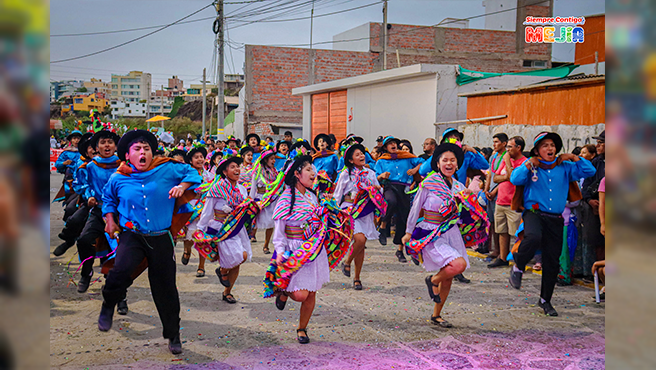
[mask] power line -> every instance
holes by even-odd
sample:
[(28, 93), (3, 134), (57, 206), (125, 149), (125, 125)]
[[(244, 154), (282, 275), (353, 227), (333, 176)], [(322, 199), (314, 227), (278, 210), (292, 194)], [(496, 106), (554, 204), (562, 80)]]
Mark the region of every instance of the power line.
[[(52, 37), (72, 37), (83, 36), (98, 35), (109, 34), (130, 32), (150, 29), (159, 28), (167, 25), (157, 25), (155, 26), (151, 26), (119, 30), (107, 31), (92, 32), (84, 33), (62, 34), (49, 35)], [(177, 23), (176, 25), (198, 22), (206, 20), (215, 19), (215, 16), (209, 16), (211, 17), (206, 17)]]
[[(457, 19), (450, 21), (436, 24), (428, 27), (435, 27), (439, 25), (444, 25), (458, 22), (464, 20), (469, 20), (487, 16), (505, 12), (511, 11), (529, 6), (531, 6), (550, 1), (551, 0), (542, 0), (521, 6), (510, 8), (494, 12), (482, 14), (465, 18)], [(380, 37), (378, 36), (372, 36), (366, 37), (346, 40), (334, 41), (314, 42), (313, 45), (327, 44), (334, 43), (339, 43), (366, 40), (370, 40)], [(267, 46), (292, 47), (296, 47), (309, 46), (309, 44), (272, 44)], [(423, 29), (423, 28), (413, 28), (405, 31), (401, 31), (392, 35), (396, 36), (417, 31)]]
[(76, 57), (69, 58), (56, 61), (52, 61), (49, 63), (53, 64), (65, 62), (73, 60), (82, 59), (87, 57), (96, 55), (119, 48), (142, 39), (159, 32), (188, 18), (214, 5), (213, 4), (209, 4), (195, 12), (188, 15), (176, 21), (147, 34), (141, 36), (118, 45), (95, 52), (88, 54)]

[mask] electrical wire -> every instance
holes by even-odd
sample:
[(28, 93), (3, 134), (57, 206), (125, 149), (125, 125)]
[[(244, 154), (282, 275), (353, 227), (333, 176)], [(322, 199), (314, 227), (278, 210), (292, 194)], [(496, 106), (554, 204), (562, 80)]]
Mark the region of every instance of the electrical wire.
[(52, 64), (60, 63), (75, 60), (81, 59), (96, 55), (119, 48), (137, 41), (159, 32), (188, 18), (214, 5), (210, 4), (176, 21), (149, 33), (128, 41), (96, 52), (91, 53), (76, 57), (68, 58), (49, 62)]

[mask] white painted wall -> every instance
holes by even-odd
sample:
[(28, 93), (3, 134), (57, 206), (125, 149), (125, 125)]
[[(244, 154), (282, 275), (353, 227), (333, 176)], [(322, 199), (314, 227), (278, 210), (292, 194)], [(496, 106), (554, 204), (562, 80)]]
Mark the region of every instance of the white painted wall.
[[(516, 27), (517, 9), (517, 0), (485, 0), (482, 2), (485, 9), (486, 14), (497, 12), (500, 13), (485, 16), (485, 29), (490, 30), (511, 31), (515, 31)], [(508, 9), (514, 9), (509, 11)]]
[(434, 132), (436, 97), (436, 89), (435, 74), (358, 87), (349, 88), (347, 94), (347, 114), (351, 114), (352, 107), (353, 120), (347, 123), (347, 132), (362, 136), (365, 140), (364, 144), (368, 147), (374, 146), (376, 138), (381, 135), (389, 135), (410, 140), (416, 152), (421, 150), (420, 144), (425, 138), (433, 136)]
[[(335, 35), (333, 37), (333, 50), (344, 50), (351, 51), (368, 52), (370, 47), (370, 23), (365, 23), (365, 24)], [(355, 40), (359, 39), (356, 41), (339, 42), (343, 40)]]

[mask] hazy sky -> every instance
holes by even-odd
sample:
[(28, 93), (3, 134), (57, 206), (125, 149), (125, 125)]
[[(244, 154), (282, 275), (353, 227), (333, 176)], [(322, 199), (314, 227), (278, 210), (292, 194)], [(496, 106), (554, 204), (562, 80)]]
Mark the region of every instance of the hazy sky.
[[(112, 73), (124, 74), (131, 70), (139, 70), (153, 74), (153, 86), (167, 85), (167, 78), (177, 74), (187, 86), (201, 80), (203, 67), (208, 69), (208, 78), (213, 79), (216, 74), (212, 63), (214, 39), (212, 28), (213, 19), (173, 26), (131, 44), (91, 57), (51, 65), (51, 80), (100, 78), (107, 82)], [(119, 30), (168, 24), (188, 15), (211, 3), (207, 0), (52, 0), (51, 4), (51, 35)], [(229, 18), (227, 25), (229, 39), (234, 48), (226, 47), (226, 73), (243, 73), (244, 55), (243, 44), (279, 45), (308, 44), (310, 36), (310, 19), (273, 23), (245, 23), (267, 17), (270, 13), (245, 18)], [(388, 23), (433, 25), (448, 17), (465, 18), (485, 13), (481, 0), (389, 0)], [(121, 33), (74, 37), (51, 37), (51, 61), (84, 55), (117, 45), (156, 30), (148, 29)], [(314, 18), (313, 43), (331, 41), (334, 35), (365, 23), (382, 21), (382, 4), (330, 16)], [(574, 16), (605, 13), (604, 0), (556, 0), (554, 15)], [(315, 16), (374, 3), (377, 0), (316, 0)], [(246, 11), (271, 4), (284, 4), (290, 0), (268, 0), (247, 4), (234, 4), (245, 0), (226, 0), (225, 11), (227, 17), (241, 15)], [(294, 4), (309, 4), (278, 17), (282, 19), (309, 17), (311, 0), (298, 0)], [(554, 60), (569, 61), (573, 59), (574, 45), (555, 45)], [(212, 17), (217, 14), (212, 6), (186, 20)], [(470, 28), (484, 28), (484, 17), (470, 20)], [(332, 48), (331, 44), (322, 44), (316, 48)]]

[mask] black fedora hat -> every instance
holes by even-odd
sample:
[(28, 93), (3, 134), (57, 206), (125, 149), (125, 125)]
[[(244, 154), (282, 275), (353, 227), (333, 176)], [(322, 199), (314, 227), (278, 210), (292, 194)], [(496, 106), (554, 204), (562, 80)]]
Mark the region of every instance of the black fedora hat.
[(78, 136), (82, 137), (82, 132), (76, 129), (77, 130), (73, 130), (66, 138), (69, 142), (73, 136)]
[(181, 149), (174, 149), (168, 153), (168, 157), (171, 158), (175, 157), (176, 156), (182, 156), (186, 160), (187, 152)]
[(597, 136), (593, 136), (592, 139), (603, 141), (605, 142), (605, 130), (603, 130), (601, 134)]
[(247, 145), (246, 145), (242, 147), (239, 152), (240, 156), (245, 156), (245, 154), (249, 152), (254, 153), (254, 149), (251, 147)]
[(286, 144), (288, 148), (288, 150), (290, 150), (292, 145), (291, 142), (283, 140), (282, 140), (277, 143), (275, 148), (276, 152), (279, 152), (279, 149), (281, 145)]
[(441, 155), (446, 152), (452, 152), (456, 157), (458, 165), (458, 168), (461, 168), (464, 161), (464, 153), (460, 146), (450, 143), (443, 143), (437, 146), (431, 158), (431, 169), (436, 172), (438, 172), (438, 161)]
[(457, 139), (462, 142), (464, 138), (464, 134), (456, 129), (454, 128), (449, 128), (445, 129), (442, 135), (441, 142), (444, 142), (447, 136), (456, 134), (455, 135), (459, 138)]
[(253, 137), (257, 139), (257, 145), (260, 145), (261, 140), (259, 135), (258, 135), (254, 133), (250, 133), (252, 134), (248, 134), (245, 139), (245, 143), (248, 145), (250, 145), (250, 138)]
[(115, 144), (119, 144), (120, 136), (112, 131), (102, 130), (97, 132), (89, 139), (89, 144), (93, 149), (97, 148), (98, 143), (101, 138), (108, 138), (112, 139), (115, 143)]
[(296, 172), (303, 163), (307, 162), (312, 163), (312, 156), (308, 155), (301, 155), (297, 157), (292, 163), (286, 170), (284, 178), (285, 185), (291, 186), (293, 180)]
[(556, 147), (556, 155), (560, 152), (563, 146), (562, 138), (558, 134), (549, 132), (541, 132), (535, 137), (534, 142), (534, 146), (530, 152), (531, 156), (538, 156), (538, 149), (539, 145), (543, 140), (547, 139), (551, 139), (554, 143)]
[(350, 166), (349, 160), (351, 160), (353, 156), (356, 149), (357, 149), (361, 150), (363, 154), (367, 152), (365, 148), (362, 144), (356, 143), (349, 146), (345, 149), (344, 156), (344, 163), (347, 167), (351, 167)]
[(321, 134), (316, 135), (314, 139), (313, 138), (313, 143), (316, 150), (320, 150), (318, 146), (318, 143), (319, 139), (323, 139), (328, 145), (328, 148), (330, 148), (333, 143), (331, 137), (327, 134), (323, 133), (319, 133)]
[(312, 146), (305, 140), (303, 139), (299, 139), (295, 141), (290, 148), (290, 152), (298, 148), (302, 147), (306, 149), (307, 151), (311, 151), (312, 150)]
[(78, 145), (78, 149), (79, 153), (83, 156), (86, 156), (87, 151), (89, 146), (90, 146), (90, 139), (93, 135), (92, 133), (88, 132), (84, 134), (83, 134)]
[(185, 159), (186, 163), (191, 163), (191, 160), (196, 153), (202, 153), (204, 159), (207, 155), (207, 151), (206, 148), (202, 146), (198, 146), (193, 148), (187, 152), (186, 157)]
[(136, 140), (140, 139), (144, 141), (149, 144), (153, 153), (157, 150), (157, 139), (155, 135), (146, 130), (139, 130), (137, 129), (126, 132), (120, 139), (118, 143), (117, 151), (119, 159), (125, 161), (127, 152), (129, 151), (129, 145)]
[(225, 178), (223, 172), (227, 167), (230, 163), (235, 163), (239, 165), (243, 162), (242, 158), (238, 156), (231, 156), (227, 158), (225, 158), (221, 161), (217, 167), (216, 174), (217, 174), (223, 178)]

